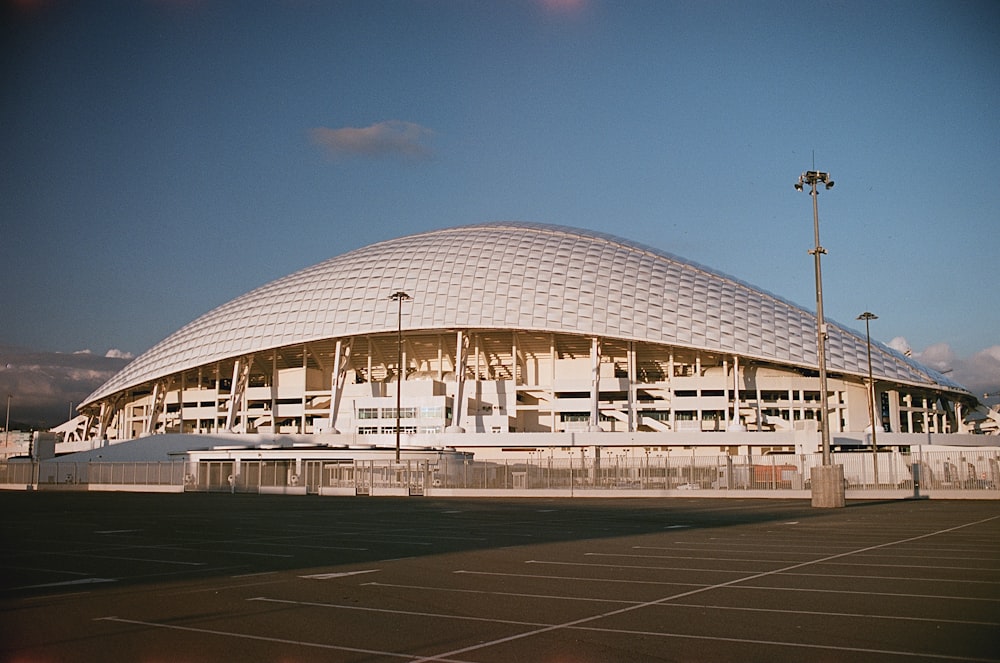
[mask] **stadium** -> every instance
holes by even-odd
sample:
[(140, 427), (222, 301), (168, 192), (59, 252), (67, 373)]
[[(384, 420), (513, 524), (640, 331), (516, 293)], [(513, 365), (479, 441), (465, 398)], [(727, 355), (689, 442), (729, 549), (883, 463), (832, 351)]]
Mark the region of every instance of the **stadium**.
[[(869, 421), (869, 346), (865, 335), (829, 322), (827, 344), (828, 393), (824, 400), (818, 388), (815, 316), (803, 308), (735, 279), (658, 250), (605, 234), (558, 226), (518, 223), (493, 223), (437, 230), (376, 243), (344, 254), (266, 284), (199, 317), (134, 360), (78, 406), (79, 416), (59, 428), (65, 441), (104, 446), (162, 435), (183, 436), (191, 449), (220, 437), (252, 449), (279, 439), (302, 446), (388, 448), (401, 442), (407, 449), (450, 448), (499, 455), (508, 450), (576, 447), (706, 447), (740, 453), (817, 451), (819, 421), (827, 420), (836, 449), (865, 444)], [(969, 417), (978, 404), (972, 393), (947, 377), (875, 341), (870, 345), (876, 431), (889, 444), (894, 435), (949, 438), (983, 432)]]

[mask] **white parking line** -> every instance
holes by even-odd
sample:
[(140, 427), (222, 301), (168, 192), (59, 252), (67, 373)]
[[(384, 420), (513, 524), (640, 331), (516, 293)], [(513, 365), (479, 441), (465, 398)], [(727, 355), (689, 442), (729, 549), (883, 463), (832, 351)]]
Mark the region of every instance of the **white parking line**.
[[(792, 610), (744, 607), (707, 604), (668, 602), (663, 605), (670, 607), (687, 607), (697, 609), (707, 609), (754, 612), (843, 617), (857, 617), (869, 619), (877, 619), (941, 623), (950, 623), (985, 626), (1000, 626), (1000, 622), (991, 622), (947, 619), (938, 616), (930, 617), (898, 616), (869, 613), (854, 613), (811, 611), (798, 609)], [(614, 599), (599, 597), (585, 597), (493, 591), (458, 588), (437, 587), (373, 582), (361, 583), (362, 586), (387, 587), (425, 591), (478, 594), (554, 600), (632, 604), (644, 603), (637, 600)]]
[[(247, 600), (301, 606), (421, 617), (462, 621), (483, 622), (506, 625), (537, 627), (532, 631), (501, 638), (488, 643), (466, 647), (462, 651), (470, 651), (558, 629), (579, 630), (625, 635), (637, 635), (675, 639), (687, 639), (745, 644), (759, 644), (792, 648), (860, 653), (875, 655), (914, 657), (924, 659), (973, 661), (985, 663), (997, 663), (998, 659), (971, 658), (953, 655), (819, 644), (679, 633), (586, 626), (582, 625), (600, 617), (590, 617), (563, 624), (549, 624), (440, 613), (367, 607), (361, 606), (255, 597)], [(451, 661), (449, 657), (461, 652), (457, 651), (437, 656), (414, 659), (413, 663), (435, 661), (442, 662)], [(636, 607), (655, 605), (673, 606), (672, 602), (659, 601), (641, 602)], [(634, 607), (628, 607), (604, 614), (608, 616), (631, 611)], [(696, 608), (706, 608), (695, 604), (690, 605)], [(821, 615), (826, 613), (808, 613)]]
[(867, 590), (851, 590), (781, 587), (762, 585), (729, 585), (726, 589), (750, 589), (774, 591), (817, 593), (842, 594), (868, 596), (914, 598), (941, 600), (949, 600), (1000, 603), (1000, 599), (934, 594), (901, 593), (897, 592), (878, 592)]
[(69, 586), (117, 582), (119, 579), (105, 578), (100, 578), (94, 577), (67, 581), (39, 584), (13, 588), (16, 590), (43, 588)]
[(751, 562), (778, 563), (793, 563), (803, 560), (780, 559), (760, 559), (737, 557), (708, 557), (700, 555), (696, 556), (668, 555), (650, 555), (618, 553), (586, 552), (584, 556), (609, 557), (619, 557), (643, 559), (693, 559), (709, 561), (728, 561)]
[(543, 560), (528, 560), (524, 563), (530, 564), (589, 567), (623, 569), (654, 570), (696, 572), (733, 574), (745, 574), (748, 572), (744, 570), (701, 568), (661, 566), (629, 565), (608, 564), (577, 562), (570, 562)]
[[(121, 618), (114, 616), (95, 618), (95, 621), (104, 621), (143, 626), (162, 629), (189, 632), (251, 640), (293, 645), (314, 648), (349, 652), (413, 660), (417, 656), (413, 654), (351, 647), (312, 642), (232, 632), (213, 629), (208, 629)], [(443, 658), (436, 659), (445, 663), (472, 663), (458, 659)]]
[(920, 576), (893, 576), (871, 575), (852, 575), (836, 573), (781, 573), (780, 575), (809, 577), (846, 578), (851, 578), (875, 580), (904, 580), (912, 582), (939, 582), (961, 584), (994, 585), (1000, 585), (1000, 581), (960, 579), (944, 578), (940, 577), (936, 578)]
[(550, 600), (557, 600), (591, 602), (616, 603), (629, 604), (640, 603), (640, 601), (632, 600), (601, 598), (579, 597), (509, 592), (503, 592), (458, 588), (435, 587), (374, 582), (360, 584), (364, 586), (387, 587), (425, 591), (432, 591), (502, 596), (508, 596), (522, 598), (536, 598)]
[[(416, 659), (413, 663), (424, 663), (491, 647), (512, 641), (552, 631), (575, 627), (595, 621), (641, 609), (645, 607), (660, 605), (689, 596), (742, 583), (815, 564), (826, 562), (853, 554), (919, 540), (1000, 519), (1000, 515), (894, 541), (827, 556), (816, 560), (799, 563), (784, 568), (759, 573), (710, 586), (695, 589), (639, 604), (632, 605), (603, 613), (542, 628), (442, 653), (437, 657), (433, 656)], [(813, 649), (818, 648), (878, 654), (889, 654), (882, 651), (831, 647), (822, 647), (815, 645), (795, 645)], [(711, 637), (702, 637), (707, 640), (748, 642), (745, 640)], [(773, 643), (766, 641), (754, 641), (763, 644), (789, 645), (793, 643)], [(934, 657), (961, 661), (960, 657)], [(899, 655), (907, 655), (904, 651)]]
[(307, 579), (324, 580), (371, 573), (380, 571), (380, 569), (368, 569), (366, 570), (362, 570), (342, 572), (325, 573), (299, 576), (300, 578)]
[(73, 553), (69, 552), (65, 553), (58, 552), (53, 554), (69, 557), (81, 557), (110, 560), (132, 561), (143, 562), (181, 565), (190, 566), (205, 566), (206, 562), (187, 562), (183, 561), (143, 558), (93, 554)]
[(642, 580), (618, 579), (610, 579), (590, 577), (558, 576), (538, 574), (526, 574), (480, 571), (467, 570), (457, 570), (452, 573), (459, 574), (494, 576), (537, 579), (560, 580), (578, 582), (614, 583), (627, 584), (696, 587), (708, 587), (715, 586), (708, 583), (675, 582)]
[(758, 612), (798, 615), (808, 615), (830, 617), (860, 618), (878, 620), (906, 621), (938, 623), (948, 623), (981, 626), (1000, 626), (1000, 622), (991, 622), (949, 619), (936, 616), (930, 617), (925, 617), (890, 615), (871, 613), (855, 613), (812, 611), (799, 609), (791, 610), (729, 606), (712, 604), (680, 603), (672, 602), (662, 604), (666, 607), (686, 607), (703, 610)]
[[(990, 658), (973, 658), (944, 654), (933, 654), (903, 651), (805, 643), (800, 643), (717, 636), (706, 636), (633, 630), (609, 629), (594, 627), (573, 626), (572, 629), (627, 635), (636, 635), (677, 639), (685, 639), (742, 644), (752, 644), (804, 649), (858, 653), (874, 656), (887, 656), (910, 657), (926, 660), (963, 661), (973, 663), (998, 663), (1000, 659)], [(420, 658), (410, 663), (421, 663), (429, 661), (448, 661), (444, 658)], [(477, 648), (484, 647), (493, 643), (487, 643)]]
[(317, 602), (281, 599), (260, 596), (246, 599), (247, 601), (251, 601), (310, 607), (390, 614), (425, 617), (463, 621), (485, 622), (489, 623), (531, 627), (550, 626), (550, 624), (516, 620), (510, 620), (462, 615), (401, 610), (321, 602)]

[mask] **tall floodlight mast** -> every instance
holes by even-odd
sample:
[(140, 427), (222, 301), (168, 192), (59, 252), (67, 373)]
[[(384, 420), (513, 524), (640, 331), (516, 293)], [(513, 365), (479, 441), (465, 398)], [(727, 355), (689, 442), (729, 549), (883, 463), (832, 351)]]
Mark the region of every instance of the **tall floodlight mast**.
[(829, 173), (811, 170), (802, 174), (795, 186), (796, 190), (801, 191), (809, 185), (813, 203), (814, 234), (815, 246), (808, 252), (814, 256), (817, 311), (817, 348), (820, 384), (820, 423), (822, 447), (822, 461), (825, 466), (831, 465), (829, 423), (829, 406), (827, 386), (826, 357), (825, 345), (827, 334), (826, 324), (824, 319), (821, 265), (821, 255), (827, 253), (820, 243), (817, 184), (823, 184), (827, 190), (833, 188), (834, 182), (830, 177)]
[(405, 373), (402, 366), (402, 328), (401, 324), (402, 306), (403, 301), (413, 299), (410, 295), (403, 291), (398, 291), (389, 296), (389, 300), (398, 301), (397, 329), (397, 373), (396, 380), (397, 384), (396, 405), (395, 440), (395, 459), (397, 463), (400, 461), (400, 438), (401, 416), (401, 386)]

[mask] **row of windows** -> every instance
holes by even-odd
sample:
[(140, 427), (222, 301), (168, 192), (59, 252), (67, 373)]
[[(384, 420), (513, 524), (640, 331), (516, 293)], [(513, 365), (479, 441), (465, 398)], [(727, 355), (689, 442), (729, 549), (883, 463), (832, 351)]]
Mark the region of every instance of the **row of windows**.
[[(399, 409), (399, 419), (434, 419), (451, 418), (451, 408), (446, 408), (442, 406), (424, 406), (420, 407), (405, 407)], [(388, 407), (382, 408), (373, 407), (369, 408), (357, 408), (357, 419), (397, 419), (397, 411), (395, 407)]]
[[(401, 434), (435, 434), (444, 432), (442, 426), (401, 426), (399, 430)], [(358, 430), (359, 435), (393, 434), (397, 431), (395, 426), (360, 426)]]

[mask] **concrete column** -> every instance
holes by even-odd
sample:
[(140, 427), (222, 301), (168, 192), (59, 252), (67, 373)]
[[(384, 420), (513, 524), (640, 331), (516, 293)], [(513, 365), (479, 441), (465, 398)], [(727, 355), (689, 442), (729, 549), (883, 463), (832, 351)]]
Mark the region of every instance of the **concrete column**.
[(456, 380), (456, 388), (453, 411), (453, 417), (450, 425), (446, 426), (446, 432), (453, 433), (464, 433), (465, 429), (461, 425), (463, 418), (463, 406), (465, 398), (465, 377), (467, 358), (468, 339), (460, 329), (457, 333), (454, 372)]
[(593, 337), (591, 345), (591, 385), (590, 406), (591, 410), (590, 415), (589, 430), (595, 432), (601, 430), (599, 424), (599, 405), (600, 383), (600, 374), (601, 352), (600, 343), (598, 337)]
[(811, 467), (811, 506), (819, 508), (840, 508), (845, 506), (844, 472), (842, 465), (822, 465)]

